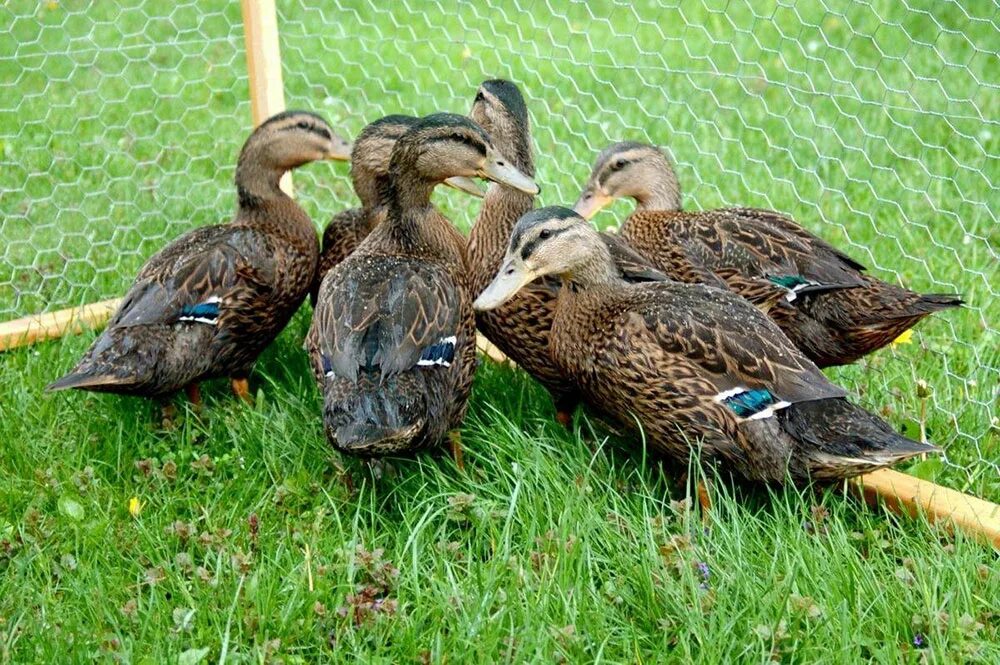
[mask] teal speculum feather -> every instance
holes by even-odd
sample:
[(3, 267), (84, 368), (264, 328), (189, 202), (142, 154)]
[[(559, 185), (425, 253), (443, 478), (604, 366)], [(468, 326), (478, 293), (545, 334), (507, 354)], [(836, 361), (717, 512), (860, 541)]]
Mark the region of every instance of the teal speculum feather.
[(218, 319), (219, 313), (219, 301), (212, 302), (204, 302), (193, 305), (186, 305), (181, 308), (181, 312), (179, 318), (181, 320), (190, 320), (210, 323)]
[(779, 286), (789, 289), (793, 289), (797, 286), (802, 286), (810, 284), (810, 281), (799, 275), (774, 275), (768, 277), (769, 281)]
[(769, 408), (775, 405), (780, 401), (766, 389), (751, 389), (723, 399), (722, 402), (741, 418), (748, 418)]

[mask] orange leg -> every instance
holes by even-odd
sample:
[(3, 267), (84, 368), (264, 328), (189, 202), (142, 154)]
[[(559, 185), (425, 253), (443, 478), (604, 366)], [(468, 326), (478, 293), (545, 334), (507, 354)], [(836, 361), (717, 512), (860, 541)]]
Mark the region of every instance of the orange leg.
[(449, 439), (450, 449), (458, 470), (464, 472), (464, 458), (460, 432), (456, 430), (449, 433)]
[(702, 515), (702, 519), (704, 522), (708, 521), (712, 505), (706, 481), (700, 481), (697, 486), (696, 490), (698, 497), (699, 504), (701, 508)]
[(202, 399), (199, 384), (195, 383), (191, 383), (185, 387), (185, 392), (195, 411), (200, 411), (202, 406)]
[(250, 392), (248, 379), (244, 377), (242, 378), (232, 378), (231, 383), (232, 390), (235, 396), (241, 399), (248, 404), (253, 404), (253, 398)]
[(555, 418), (557, 422), (567, 429), (572, 431), (573, 425), (573, 415), (571, 411), (557, 410)]

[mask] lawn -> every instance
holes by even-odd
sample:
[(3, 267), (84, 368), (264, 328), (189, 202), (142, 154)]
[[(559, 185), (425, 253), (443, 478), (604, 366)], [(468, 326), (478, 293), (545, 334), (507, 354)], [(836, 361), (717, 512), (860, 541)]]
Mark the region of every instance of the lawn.
[[(750, 488), (714, 477), (712, 511), (706, 519), (687, 503), (679, 472), (580, 416), (573, 434), (555, 425), (542, 390), (513, 368), (483, 363), (465, 428), (466, 471), (445, 456), (427, 455), (372, 466), (335, 454), (323, 438), (316, 392), (300, 345), (310, 317), (307, 306), (257, 364), (254, 408), (232, 400), (222, 382), (206, 386), (206, 409), (198, 416), (179, 400), (180, 417), (165, 427), (150, 402), (107, 395), (42, 393), (43, 385), (70, 367), (93, 339), (92, 333), (0, 355), (0, 662), (301, 662), (362, 656), (372, 661), (845, 662), (1000, 662), (1000, 561), (995, 551), (960, 534), (863, 505), (837, 489)], [(910, 340), (829, 375), (854, 390), (860, 401), (915, 437), (922, 427), (948, 454), (910, 467), (911, 473), (1000, 502), (1000, 303), (1000, 228), (992, 206), (1000, 173), (998, 19), (986, 3), (878, 2), (831, 13), (823, 5), (705, 0), (668, 9), (653, 3), (406, 3), (392, 15), (363, 1), (343, 0), (310, 10), (281, 3), (282, 49), (289, 106), (317, 109), (348, 136), (386, 112), (467, 111), (479, 80), (500, 74), (522, 84), (534, 124), (542, 204), (572, 202), (598, 149), (620, 138), (651, 140), (672, 151), (691, 209), (735, 204), (776, 207), (845, 249), (878, 275), (925, 291), (962, 292), (970, 305), (923, 323)], [(248, 129), (247, 85), (238, 3), (55, 2), (11, 1), (0, 10), (0, 319), (118, 296), (146, 256), (189, 227), (223, 221), (233, 212), (233, 162)], [(318, 224), (353, 201), (345, 165), (316, 164), (296, 174), (297, 195)], [(456, 193), (440, 192), (441, 209), (466, 229), (478, 207)], [(595, 220), (610, 227), (630, 209), (620, 202)]]

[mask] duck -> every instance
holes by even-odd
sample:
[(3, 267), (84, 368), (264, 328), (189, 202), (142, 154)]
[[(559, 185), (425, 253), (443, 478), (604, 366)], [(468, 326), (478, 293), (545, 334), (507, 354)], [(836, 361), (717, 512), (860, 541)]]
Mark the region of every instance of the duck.
[[(361, 206), (342, 211), (331, 218), (322, 234), (320, 257), (311, 295), (311, 302), (314, 307), (320, 283), (327, 272), (346, 258), (363, 240), (377, 224), (384, 210), (378, 203), (378, 192), (382, 181), (387, 175), (390, 156), (396, 141), (420, 119), (416, 116), (393, 114), (379, 119), (365, 126), (355, 139), (350, 155), (352, 184)], [(457, 177), (444, 180), (443, 184), (481, 199), (484, 194), (471, 179)]]
[(574, 209), (588, 219), (618, 197), (630, 197), (637, 203), (634, 211), (620, 227), (622, 238), (668, 276), (679, 281), (727, 287), (753, 300), (766, 301), (768, 314), (809, 358), (821, 368), (848, 364), (891, 343), (931, 313), (965, 304), (958, 294), (920, 294), (866, 274), (863, 264), (811, 233), (784, 214), (770, 210), (747, 208), (728, 208), (705, 211), (682, 211), (681, 190), (671, 160), (658, 147), (638, 142), (620, 142), (607, 147), (598, 156)]
[[(543, 386), (551, 396), (557, 421), (567, 427), (571, 427), (573, 414), (580, 400), (575, 386), (562, 375), (547, 356), (548, 338), (559, 288), (557, 280), (541, 279), (524, 287), (504, 305), (492, 310), (476, 313), (477, 328), (487, 339)], [(470, 232), (467, 251), (473, 292), (478, 294), (490, 283), (501, 263), (512, 231), (519, 218), (534, 207), (534, 195), (498, 184), (490, 184)], [(529, 115), (523, 94), (515, 83), (503, 78), (483, 81), (477, 90), (469, 116), (489, 133), (496, 147), (509, 157), (516, 168), (533, 177), (535, 173)], [(623, 278), (633, 281), (663, 278), (662, 274), (645, 258), (635, 252), (617, 236), (602, 233), (602, 239), (616, 258), (616, 266)]]
[(555, 206), (529, 211), (516, 224), (498, 274), (473, 303), (477, 311), (493, 310), (540, 276), (556, 276), (562, 281), (550, 335), (550, 356), (561, 371), (578, 385), (587, 404), (629, 431), (642, 432), (652, 449), (684, 463), (696, 449), (706, 458), (717, 459), (749, 480), (770, 483), (836, 480), (862, 474), (923, 454), (941, 452), (936, 446), (902, 437), (886, 422), (849, 401), (846, 390), (830, 381), (759, 308), (726, 288), (668, 280), (629, 284), (616, 273), (612, 257), (593, 226), (571, 209)]
[(79, 389), (164, 399), (184, 388), (193, 403), (201, 405), (199, 383), (212, 378), (229, 377), (234, 394), (250, 401), (249, 374), (258, 356), (284, 328), (308, 294), (317, 265), (319, 245), (313, 222), (303, 209), (281, 190), (278, 182), (286, 172), (317, 160), (348, 160), (351, 146), (321, 117), (309, 111), (294, 110), (276, 114), (259, 125), (247, 139), (239, 155), (235, 172), (237, 211), (230, 223), (196, 228), (171, 242), (146, 261), (107, 326), (72, 371), (47, 386), (48, 391)]
[(420, 451), (437, 446), (448, 437), (458, 466), (462, 467), (460, 437), (456, 431), (464, 418), (476, 364), (475, 325), (466, 259), (466, 239), (430, 202), (433, 188), (451, 176), (480, 177), (532, 194), (537, 192), (537, 185), (494, 148), (488, 135), (480, 126), (462, 115), (438, 113), (420, 119), (396, 142), (390, 158), (388, 174), (379, 187), (378, 202), (385, 210), (383, 218), (353, 253), (327, 273), (322, 282), (306, 344), (323, 398), (323, 428), (334, 449), (367, 458)]

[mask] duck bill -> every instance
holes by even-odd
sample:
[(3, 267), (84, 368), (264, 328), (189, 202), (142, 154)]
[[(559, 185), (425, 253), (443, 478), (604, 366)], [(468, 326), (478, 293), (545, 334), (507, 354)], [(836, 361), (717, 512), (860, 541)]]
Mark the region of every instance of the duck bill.
[(350, 161), (353, 146), (350, 142), (335, 134), (332, 136), (332, 145), (328, 152), (325, 159), (333, 161)]
[(589, 220), (601, 210), (612, 202), (613, 198), (604, 194), (598, 188), (587, 188), (581, 195), (572, 209), (583, 218)]
[(470, 178), (462, 176), (454, 176), (456, 177), (447, 178), (444, 182), (445, 185), (452, 188), (470, 195), (477, 198), (484, 198), (484, 193), (477, 183)]
[(533, 281), (538, 276), (523, 266), (515, 266), (511, 260), (505, 261), (497, 275), (491, 283), (478, 297), (473, 304), (473, 308), (478, 311), (486, 311), (497, 308), (509, 300), (525, 285)]
[(489, 149), (487, 156), (486, 163), (477, 174), (479, 177), (493, 181), (531, 195), (539, 194), (539, 188), (534, 180), (510, 164), (509, 160)]

